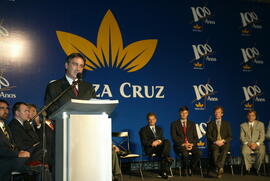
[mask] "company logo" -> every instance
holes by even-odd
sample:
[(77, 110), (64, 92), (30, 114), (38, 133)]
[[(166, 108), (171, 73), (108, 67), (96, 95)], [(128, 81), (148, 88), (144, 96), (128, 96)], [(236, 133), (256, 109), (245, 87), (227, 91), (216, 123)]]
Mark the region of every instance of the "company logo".
[(192, 45), (194, 56), (194, 57), (191, 62), (193, 63), (193, 69), (197, 69), (202, 70), (205, 68), (205, 63), (206, 61), (211, 62), (216, 62), (217, 60), (216, 58), (212, 56), (215, 53), (212, 48), (208, 43), (204, 43), (206, 44), (202, 44)]
[(205, 6), (201, 7), (199, 6), (197, 7), (189, 7), (191, 8), (192, 16), (193, 14), (193, 19), (191, 23), (192, 25), (192, 30), (195, 32), (202, 32), (205, 24), (215, 24), (215, 21), (213, 20), (211, 20), (212, 14), (211, 10), (207, 7)]
[(207, 123), (203, 122), (201, 123), (196, 123), (196, 129), (198, 137), (200, 140), (197, 144), (198, 147), (201, 148), (201, 149), (206, 148), (206, 141), (205, 134), (206, 136)]
[(249, 72), (247, 71), (252, 71), (253, 65), (256, 64), (264, 64), (264, 61), (262, 60), (260, 60), (261, 55), (259, 51), (256, 47), (253, 47), (249, 48), (242, 48), (240, 49), (242, 54), (243, 59), (242, 63), (242, 67), (243, 71)]
[(86, 63), (85, 69), (92, 71), (96, 70), (96, 69), (109, 67), (110, 68), (120, 69), (129, 72), (134, 72), (142, 68), (149, 62), (153, 55), (155, 51), (157, 45), (158, 39), (153, 39), (143, 40), (132, 43), (125, 47), (124, 48), (123, 42), (122, 35), (118, 24), (114, 16), (110, 10), (108, 10), (103, 19), (100, 25), (98, 32), (96, 45), (85, 39), (79, 36), (70, 33), (59, 31), (56, 32), (59, 41), (63, 49), (67, 55), (74, 52), (79, 52), (83, 54), (87, 60)]
[(251, 35), (252, 29), (262, 29), (262, 25), (259, 24), (259, 18), (257, 14), (253, 11), (248, 11), (246, 12), (240, 12), (241, 24), (242, 24), (240, 30), (241, 28), (241, 33), (243, 36), (247, 36)]
[(263, 92), (261, 88), (258, 85), (254, 84), (256, 85), (251, 85), (243, 87), (242, 87), (244, 95), (244, 101), (241, 103), (244, 105), (244, 109), (246, 110), (253, 109), (254, 107), (255, 102), (266, 102), (266, 99), (263, 97), (262, 96)]
[(218, 101), (218, 98), (213, 96), (218, 92), (216, 91), (215, 91), (213, 87), (210, 83), (205, 83), (207, 84), (193, 85), (193, 87), (196, 98), (191, 102), (194, 103), (195, 110), (205, 110), (206, 108), (206, 103), (209, 102), (214, 102)]
[(12, 89), (16, 87), (17, 86), (10, 86), (10, 84), (8, 80), (2, 75), (0, 75), (0, 98), (16, 98), (16, 94), (9, 94), (4, 92), (9, 91)]

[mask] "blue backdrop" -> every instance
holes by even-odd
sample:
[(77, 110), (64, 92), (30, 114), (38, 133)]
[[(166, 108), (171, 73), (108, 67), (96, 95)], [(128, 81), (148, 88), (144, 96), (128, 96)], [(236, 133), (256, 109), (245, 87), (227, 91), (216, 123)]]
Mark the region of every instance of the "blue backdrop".
[(233, 155), (239, 155), (240, 145), (239, 135), (240, 123), (245, 122), (245, 111), (253, 107), (257, 110), (259, 119), (268, 127), (269, 115), (267, 110), (269, 105), (269, 78), (268, 74), (270, 53), (269, 48), (270, 37), (269, 4), (240, 1), (203, 1), (179, 1), (175, 0), (167, 1), (104, 1), (83, 1), (79, 0), (53, 1), (40, 2), (32, 0), (27, 1), (3, 0), (0, 4), (0, 97), (6, 99), (12, 104), (18, 101), (23, 101), (33, 103), (42, 106), (46, 86), (49, 81), (61, 78), (64, 74), (64, 60), (68, 52), (76, 51), (84, 53), (88, 59), (88, 65), (84, 75), (84, 79), (94, 84), (101, 99), (118, 99), (120, 103), (112, 115), (113, 121), (113, 131), (129, 130), (131, 137), (132, 147), (136, 153), (141, 151), (138, 130), (146, 124), (146, 114), (151, 111), (158, 115), (158, 124), (164, 129), (165, 137), (170, 138), (170, 124), (178, 118), (178, 107), (186, 104), (190, 109), (190, 119), (197, 123), (197, 130), (201, 139), (200, 146), (207, 156), (205, 138), (206, 122), (212, 119), (212, 110), (215, 105), (222, 105), (225, 109), (224, 119), (230, 122), (233, 132), (232, 150)]

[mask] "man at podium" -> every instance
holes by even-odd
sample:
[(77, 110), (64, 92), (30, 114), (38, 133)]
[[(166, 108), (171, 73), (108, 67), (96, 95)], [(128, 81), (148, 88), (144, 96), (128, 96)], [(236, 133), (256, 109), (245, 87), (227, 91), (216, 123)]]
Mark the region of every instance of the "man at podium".
[[(77, 75), (82, 73), (85, 65), (85, 61), (86, 61), (83, 55), (79, 53), (73, 53), (66, 57), (65, 66), (66, 73), (64, 77), (58, 80), (49, 83), (46, 89), (45, 98), (45, 105), (47, 105), (71, 85), (72, 85), (73, 81), (77, 81)], [(48, 116), (57, 110), (63, 105), (67, 102), (72, 99), (79, 99), (88, 100), (96, 97), (95, 89), (94, 89), (93, 85), (87, 82), (83, 81), (81, 81), (81, 82), (67, 92), (57, 101), (48, 108), (47, 112)]]

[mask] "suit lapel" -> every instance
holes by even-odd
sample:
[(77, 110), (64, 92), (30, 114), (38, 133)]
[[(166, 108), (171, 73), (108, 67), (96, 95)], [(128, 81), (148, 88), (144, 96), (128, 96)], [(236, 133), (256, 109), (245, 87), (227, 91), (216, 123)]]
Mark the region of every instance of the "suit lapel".
[[(61, 87), (62, 91), (63, 91), (69, 87), (70, 85), (67, 79), (66, 78), (65, 76), (62, 80), (62, 86)], [(69, 97), (73, 98), (74, 96), (73, 89), (70, 90), (66, 93), (69, 95)]]

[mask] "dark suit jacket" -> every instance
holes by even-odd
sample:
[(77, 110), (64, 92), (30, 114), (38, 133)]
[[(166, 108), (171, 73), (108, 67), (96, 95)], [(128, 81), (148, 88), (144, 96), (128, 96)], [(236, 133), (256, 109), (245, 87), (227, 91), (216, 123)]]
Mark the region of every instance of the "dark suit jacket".
[[(180, 120), (177, 120), (171, 124), (171, 133), (172, 139), (174, 143), (174, 147), (181, 147), (182, 144), (184, 144), (184, 138), (185, 138), (184, 134), (184, 130), (183, 128)], [(188, 124), (185, 126), (187, 126), (186, 130), (188, 142), (194, 144), (194, 146), (197, 146), (198, 141), (198, 137), (196, 129), (196, 125), (192, 121), (188, 120), (186, 124)]]
[[(93, 98), (97, 97), (96, 96), (95, 90), (92, 84), (82, 81), (83, 82), (79, 83), (79, 92), (78, 96), (75, 96), (72, 89), (71, 89), (62, 97), (56, 102), (52, 105), (51, 105), (47, 111), (48, 116), (57, 110), (67, 102), (71, 99), (78, 99), (87, 100)], [(62, 92), (71, 85), (69, 83), (66, 78), (65, 76), (64, 78), (60, 79), (48, 84), (45, 95), (45, 105), (47, 105), (48, 104)]]
[[(0, 160), (8, 157), (18, 158), (18, 154), (19, 152), (13, 140), (12, 134), (8, 126), (6, 125), (5, 124), (6, 129), (9, 134), (10, 139), (7, 138), (4, 134), (1, 128), (0, 129)], [(12, 149), (12, 144), (14, 147), (14, 149)]]
[[(208, 143), (211, 144), (217, 140), (217, 136), (218, 134), (216, 122), (215, 120), (211, 121), (210, 121), (207, 126), (207, 132), (206, 134)], [(231, 128), (229, 123), (223, 120), (222, 119), (221, 124), (220, 133), (223, 140), (224, 138), (225, 142), (229, 144), (232, 139), (232, 137)]]
[(165, 138), (163, 137), (163, 133), (162, 128), (161, 128), (157, 126), (155, 126), (156, 134), (157, 138), (156, 136), (156, 139), (149, 125), (146, 126), (140, 129), (139, 135), (140, 135), (141, 142), (143, 146), (145, 151), (149, 148), (153, 147), (151, 145), (153, 141), (158, 140), (162, 140), (162, 142)]
[(34, 139), (31, 135), (33, 134), (27, 131), (32, 131), (30, 130), (25, 129), (23, 125), (21, 125), (19, 121), (15, 119), (14, 119), (9, 123), (9, 127), (12, 133), (14, 141), (16, 145), (19, 149), (20, 150), (24, 150), (26, 151), (34, 147), (32, 146), (39, 142), (39, 140)]

